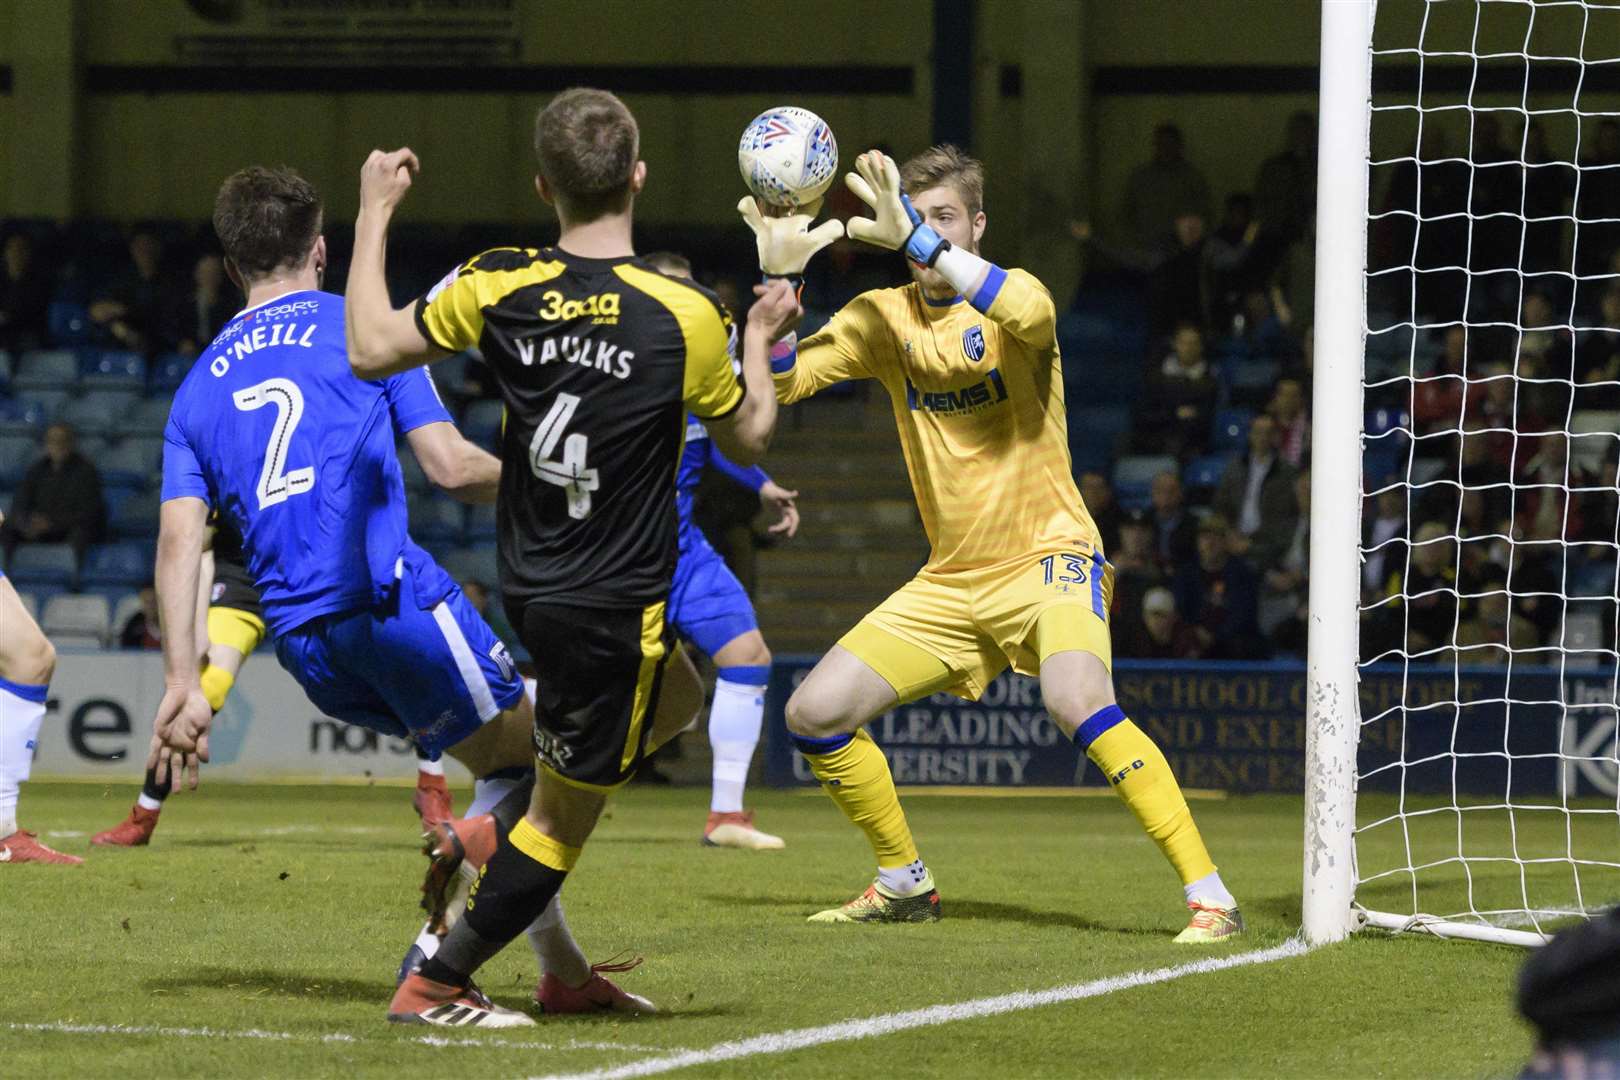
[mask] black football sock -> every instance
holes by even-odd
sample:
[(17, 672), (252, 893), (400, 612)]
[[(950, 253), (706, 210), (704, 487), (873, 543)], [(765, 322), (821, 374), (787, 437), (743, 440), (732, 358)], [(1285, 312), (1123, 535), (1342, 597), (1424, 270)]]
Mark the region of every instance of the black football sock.
[(172, 775), (166, 782), (159, 784), (155, 767), (147, 769), (143, 784), (142, 795), (151, 800), (161, 803), (168, 797), (172, 790)]

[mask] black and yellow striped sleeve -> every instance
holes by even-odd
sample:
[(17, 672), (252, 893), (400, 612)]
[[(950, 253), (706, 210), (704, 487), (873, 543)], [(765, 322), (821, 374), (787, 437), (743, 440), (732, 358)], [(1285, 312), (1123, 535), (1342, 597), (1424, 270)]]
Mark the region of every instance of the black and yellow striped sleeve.
[(707, 294), (689, 285), (631, 265), (615, 267), (615, 272), (629, 284), (652, 296), (671, 312), (682, 332), (685, 345), (685, 367), (683, 383), (683, 400), (688, 411), (700, 419), (713, 420), (728, 416), (739, 407), (746, 394), (732, 362), (730, 325), (723, 308)]
[(455, 269), (416, 302), (415, 319), (419, 330), (429, 342), (450, 352), (457, 352), (477, 346), (484, 330), (484, 309), (521, 285), (531, 283), (550, 275), (535, 273), (543, 267), (538, 262), (538, 253), (535, 249), (499, 248), (481, 253)]

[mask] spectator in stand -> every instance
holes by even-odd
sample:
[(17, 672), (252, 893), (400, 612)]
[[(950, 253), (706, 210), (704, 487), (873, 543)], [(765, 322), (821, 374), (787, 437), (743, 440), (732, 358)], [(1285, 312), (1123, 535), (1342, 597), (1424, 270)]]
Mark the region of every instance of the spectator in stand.
[(1172, 349), (1157, 372), (1148, 380), (1146, 404), (1138, 416), (1137, 438), (1145, 451), (1176, 454), (1182, 461), (1207, 449), (1211, 419), (1218, 392), (1218, 386), (1204, 354), (1204, 337), (1198, 326), (1190, 321), (1178, 325), (1172, 340)]
[(0, 349), (17, 352), (39, 347), (46, 342), (48, 309), (51, 295), (51, 282), (36, 264), (32, 242), (25, 233), (16, 232), (6, 238), (0, 268)]
[(1121, 220), (1126, 230), (1128, 243), (1140, 248), (1152, 247), (1173, 230), (1177, 219), (1187, 215), (1195, 215), (1205, 222), (1213, 215), (1209, 184), (1203, 174), (1185, 157), (1182, 133), (1176, 125), (1164, 122), (1154, 130), (1151, 160), (1132, 170), (1127, 181), (1121, 209)]
[(1150, 333), (1156, 336), (1167, 335), (1178, 322), (1188, 321), (1202, 328), (1209, 322), (1212, 272), (1226, 267), (1224, 261), (1215, 261), (1206, 236), (1206, 219), (1197, 214), (1187, 213), (1176, 217), (1171, 230), (1148, 244), (1112, 243), (1094, 234), (1089, 222), (1071, 222), (1073, 236), (1111, 261), (1146, 278)]
[(1155, 550), (1162, 571), (1172, 574), (1181, 567), (1192, 563), (1197, 555), (1197, 524), (1185, 506), (1183, 486), (1179, 474), (1172, 470), (1167, 470), (1154, 477), (1151, 488), (1152, 516)]
[(1433, 371), (1420, 377), (1414, 385), (1412, 406), (1415, 429), (1419, 435), (1460, 429), (1463, 398), (1464, 375), (1469, 354), (1469, 328), (1454, 324), (1445, 330), (1442, 341), (1442, 350)]
[(1310, 446), (1310, 422), (1307, 413), (1303, 386), (1299, 378), (1285, 377), (1277, 382), (1266, 411), (1276, 425), (1278, 441), (1278, 455), (1292, 467), (1300, 468), (1308, 454)]
[(1403, 567), (1407, 554), (1404, 541), (1407, 533), (1408, 507), (1405, 488), (1391, 486), (1379, 492), (1374, 503), (1374, 511), (1365, 525), (1363, 573), (1362, 587), (1368, 601), (1385, 594), (1383, 590), (1393, 569)]
[(1258, 584), (1255, 573), (1246, 562), (1231, 555), (1231, 530), (1226, 519), (1217, 513), (1208, 515), (1199, 522), (1197, 561), (1180, 569), (1174, 583), (1175, 604), (1194, 631), (1201, 656), (1210, 659), (1264, 659), (1269, 649), (1258, 623)]
[(154, 233), (140, 229), (131, 236), (128, 244), (129, 264), (107, 282), (89, 308), (91, 318), (117, 346), (134, 351), (147, 352), (155, 349), (160, 341), (169, 302), (166, 283), (162, 277), (163, 244)]
[(1574, 409), (1620, 410), (1620, 280), (1610, 284), (1603, 294), (1600, 306), (1600, 316), (1594, 329), (1582, 329), (1576, 333)]
[(1469, 252), (1474, 317), (1488, 320), (1506, 305), (1509, 311), (1522, 282), (1516, 273), (1524, 229), (1519, 215), (1524, 196), (1524, 170), (1519, 161), (1517, 148), (1509, 149), (1503, 142), (1500, 122), (1492, 111), (1478, 111), (1471, 117), (1473, 136), (1470, 159), (1474, 167), (1470, 188), (1471, 212), (1474, 216)]
[(1256, 568), (1276, 565), (1292, 536), (1300, 513), (1295, 497), (1297, 470), (1278, 455), (1278, 426), (1269, 414), (1259, 414), (1251, 423), (1248, 435), (1248, 453), (1228, 466), (1217, 488), (1213, 504), (1215, 511), (1237, 527), (1232, 539), (1232, 553), (1246, 557)]
[(1231, 327), (1234, 337), (1245, 344), (1251, 355), (1281, 362), (1290, 359), (1298, 351), (1288, 329), (1288, 321), (1275, 305), (1275, 298), (1280, 296), (1280, 290), (1255, 287), (1245, 292), (1240, 300), (1240, 306), (1232, 320)]
[(1131, 622), (1132, 630), (1119, 638), (1119, 655), (1135, 659), (1176, 660), (1199, 659), (1202, 655), (1198, 634), (1195, 629), (1185, 624), (1177, 613), (1174, 595), (1168, 588), (1156, 587), (1147, 591), (1142, 597), (1139, 616)]
[(1242, 308), (1243, 295), (1261, 283), (1262, 278), (1253, 271), (1250, 258), (1260, 231), (1260, 223), (1253, 217), (1253, 198), (1246, 193), (1235, 193), (1227, 197), (1222, 221), (1212, 234), (1208, 244), (1212, 268), (1211, 281), (1212, 324), (1218, 327), (1229, 325)]
[(1524, 179), (1524, 245), (1521, 268), (1529, 275), (1562, 271), (1569, 266), (1563, 254), (1563, 234), (1566, 216), (1575, 190), (1576, 170), (1567, 163), (1557, 161), (1548, 144), (1544, 125), (1538, 120), (1531, 120), (1524, 135), (1524, 161), (1527, 166)]
[(1088, 470), (1081, 474), (1078, 484), (1084, 504), (1098, 530), (1105, 554), (1111, 555), (1118, 548), (1120, 533), (1120, 511), (1111, 485), (1106, 477), (1100, 472)]
[(218, 334), (219, 330), (240, 310), (240, 293), (227, 281), (222, 258), (218, 254), (208, 253), (199, 257), (193, 269), (193, 286), (173, 307), (159, 345), (172, 348), (183, 356), (193, 357)]
[(51, 424), (44, 436), (44, 455), (27, 470), (14, 497), (11, 510), (0, 530), (0, 546), (8, 567), (18, 546), (24, 543), (67, 543), (72, 545), (80, 569), (88, 546), (100, 539), (105, 513), (100, 475), (93, 463), (77, 452), (74, 429), (65, 423)]
[[(1410, 548), (1409, 569), (1398, 564), (1390, 568), (1384, 596), (1398, 598), (1390, 610), (1398, 621), (1400, 605), (1408, 607), (1403, 649), (1410, 655), (1452, 645), (1460, 611), (1456, 583), (1457, 547), (1445, 524), (1431, 520), (1420, 527)], [(1465, 618), (1472, 613), (1464, 609), (1462, 613)]]
[(1575, 199), (1575, 216), (1580, 223), (1575, 254), (1577, 275), (1592, 275), (1606, 273), (1613, 257), (1620, 248), (1620, 121), (1606, 117), (1596, 125), (1595, 139), (1581, 141), (1585, 152), (1579, 162), (1578, 188)]
[(1278, 563), (1262, 569), (1262, 590), (1259, 608), (1260, 625), (1272, 644), (1274, 654), (1302, 656), (1305, 650), (1308, 603), (1308, 576), (1310, 552), (1310, 473), (1302, 470), (1295, 483), (1295, 497), (1300, 509), (1298, 521)]
[(1139, 634), (1143, 595), (1149, 590), (1163, 583), (1164, 577), (1155, 552), (1152, 520), (1145, 511), (1136, 510), (1125, 514), (1119, 524), (1120, 538), (1116, 549), (1107, 549), (1109, 562), (1116, 568), (1110, 620), (1116, 633)]
[(162, 648), (160, 616), (155, 588), (150, 585), (141, 590), (139, 594), (141, 608), (131, 616), (121, 628), (117, 628), (120, 647), (124, 649), (155, 650)]
[[(1457, 662), (1464, 666), (1494, 666), (1508, 663), (1514, 652), (1537, 648), (1542, 642), (1536, 625), (1523, 615), (1513, 612), (1505, 573), (1494, 567), (1495, 573), (1487, 588), (1474, 602), (1474, 615), (1460, 624), (1456, 630)], [(1519, 656), (1520, 662), (1534, 662), (1534, 657)]]
[(1291, 115), (1287, 123), (1283, 148), (1260, 164), (1255, 181), (1256, 217), (1262, 224), (1262, 233), (1256, 259), (1260, 272), (1267, 273), (1278, 263), (1289, 245), (1301, 237), (1315, 213), (1317, 177), (1316, 120), (1312, 113), (1301, 111)]

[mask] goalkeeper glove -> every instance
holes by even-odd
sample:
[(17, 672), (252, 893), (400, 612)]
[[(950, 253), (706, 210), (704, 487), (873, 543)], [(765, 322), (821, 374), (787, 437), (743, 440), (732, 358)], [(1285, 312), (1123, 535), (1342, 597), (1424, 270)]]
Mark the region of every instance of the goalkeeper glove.
[(846, 187), (873, 210), (874, 218), (851, 218), (848, 223), (848, 235), (852, 238), (892, 250), (902, 250), (914, 263), (930, 268), (951, 245), (926, 223), (901, 191), (899, 172), (892, 158), (877, 151), (869, 151), (856, 158), (856, 172), (845, 174)]
[(784, 277), (798, 281), (813, 254), (844, 236), (844, 223), (832, 218), (813, 229), (809, 228), (819, 207), (819, 202), (808, 207), (808, 212), (779, 217), (762, 215), (754, 196), (746, 196), (738, 203), (738, 211), (755, 235), (761, 270), (768, 277)]

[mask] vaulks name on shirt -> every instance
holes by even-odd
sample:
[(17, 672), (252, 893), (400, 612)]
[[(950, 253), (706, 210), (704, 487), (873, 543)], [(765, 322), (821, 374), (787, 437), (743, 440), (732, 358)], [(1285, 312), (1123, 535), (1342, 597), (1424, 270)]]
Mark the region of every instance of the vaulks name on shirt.
[(628, 379), (631, 373), (630, 361), (635, 357), (634, 352), (604, 341), (594, 341), (590, 338), (571, 335), (545, 337), (537, 343), (535, 339), (518, 340), (514, 344), (520, 361), (525, 367), (562, 361), (602, 372), (621, 380)]

